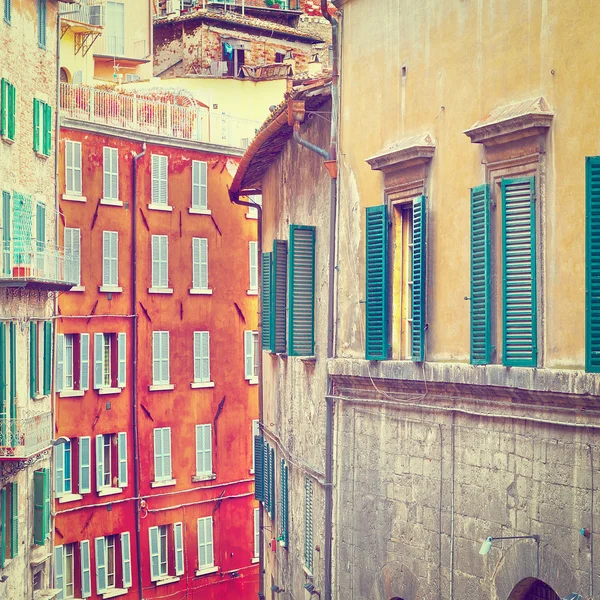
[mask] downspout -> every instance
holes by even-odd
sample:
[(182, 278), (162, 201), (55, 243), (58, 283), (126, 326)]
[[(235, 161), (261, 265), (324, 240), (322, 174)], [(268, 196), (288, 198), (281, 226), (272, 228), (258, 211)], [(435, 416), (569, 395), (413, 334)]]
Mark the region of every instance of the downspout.
[(146, 143), (144, 142), (142, 148), (142, 153), (133, 155), (132, 172), (132, 200), (131, 204), (132, 224), (131, 258), (132, 270), (131, 278), (132, 292), (131, 314), (133, 318), (134, 331), (132, 349), (132, 368), (133, 372), (132, 381), (132, 417), (134, 444), (134, 487), (136, 530), (138, 589), (138, 597), (142, 600), (143, 596), (141, 555), (140, 556), (141, 540), (141, 524), (139, 495), (140, 495), (139, 443), (138, 426), (137, 391), (138, 362), (137, 364), (138, 348), (137, 290), (137, 214), (137, 165), (139, 160), (146, 155)]

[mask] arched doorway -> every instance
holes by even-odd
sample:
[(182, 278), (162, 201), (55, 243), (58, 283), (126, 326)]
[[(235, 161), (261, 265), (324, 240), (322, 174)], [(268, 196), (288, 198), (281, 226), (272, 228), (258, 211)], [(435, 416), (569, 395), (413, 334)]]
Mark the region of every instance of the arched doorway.
[(509, 600), (560, 600), (559, 596), (555, 593), (553, 589), (541, 580), (533, 578), (527, 578), (529, 579), (522, 580), (513, 590), (508, 599)]
[(67, 69), (61, 66), (60, 71), (60, 82), (63, 83), (69, 83), (70, 81), (69, 74)]

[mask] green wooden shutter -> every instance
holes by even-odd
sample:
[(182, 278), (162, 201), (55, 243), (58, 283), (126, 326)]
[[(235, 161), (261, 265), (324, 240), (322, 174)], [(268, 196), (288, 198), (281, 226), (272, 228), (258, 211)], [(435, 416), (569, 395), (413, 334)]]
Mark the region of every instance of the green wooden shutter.
[(40, 135), (41, 125), (39, 117), (40, 117), (40, 101), (34, 97), (33, 102), (33, 148), (35, 152), (40, 152)]
[(315, 240), (316, 232), (315, 227), (311, 226), (290, 225), (289, 296), (289, 313), (288, 354), (292, 356), (314, 356), (314, 314)]
[(6, 488), (2, 488), (0, 491), (0, 560), (0, 568), (4, 568), (5, 564), (6, 550), (6, 521), (5, 517), (6, 513)]
[(11, 140), (15, 140), (16, 122), (16, 90), (14, 85), (8, 84), (8, 116), (7, 137)]
[(586, 372), (600, 372), (600, 156), (586, 158), (586, 347), (585, 354)]
[(17, 481), (11, 484), (11, 509), (10, 513), (11, 531), (11, 542), (10, 557), (13, 558), (18, 555), (18, 518), (19, 508), (18, 485)]
[(38, 360), (37, 325), (36, 321), (31, 321), (30, 324), (30, 364), (30, 397), (35, 398), (37, 394), (37, 374), (38, 370), (37, 366)]
[(424, 195), (413, 199), (413, 253), (412, 276), (412, 333), (411, 337), (412, 357), (413, 362), (423, 362), (425, 358), (426, 297), (426, 199)]
[(51, 152), (52, 146), (52, 109), (50, 105), (44, 104), (43, 106), (44, 110), (43, 119), (44, 123), (43, 126), (44, 138), (43, 142), (44, 142), (43, 154), (49, 156)]
[(39, 545), (44, 545), (48, 531), (49, 515), (48, 511), (49, 505), (46, 500), (49, 493), (48, 469), (39, 469), (34, 472), (34, 544)]
[(12, 320), (9, 327), (10, 337), (10, 362), (10, 399), (8, 415), (7, 415), (10, 419), (10, 446), (15, 446), (17, 443), (16, 403), (17, 393), (17, 363), (16, 348), (17, 344), (16, 333), (16, 323)]
[(263, 436), (256, 435), (258, 436), (254, 436), (254, 460), (255, 482), (255, 497), (257, 500), (264, 501), (264, 454), (263, 450), (264, 444), (264, 440)]
[(51, 321), (44, 321), (44, 358), (43, 373), (44, 377), (43, 386), (43, 391), (44, 395), (50, 394), (52, 379), (52, 325)]
[(471, 189), (471, 289), (470, 293), (471, 341), (471, 364), (487, 364), (491, 362), (491, 329), (490, 306), (491, 285), (490, 278), (490, 195), (489, 186), (485, 184)]
[(272, 257), (271, 292), (271, 323), (270, 328), (273, 338), (273, 351), (277, 353), (286, 353), (286, 314), (287, 292), (287, 265), (288, 243), (284, 240), (274, 240)]
[(281, 516), (280, 514), (281, 522), (281, 540), (285, 548), (288, 546), (289, 537), (288, 528), (288, 468), (283, 458), (281, 461)]
[(272, 252), (264, 252), (262, 255), (261, 278), (261, 293), (262, 315), (261, 321), (262, 333), (262, 347), (264, 350), (271, 351), (272, 347), (271, 320), (271, 310), (272, 306), (271, 299), (271, 272)]
[[(6, 403), (8, 398), (7, 373), (7, 364), (6, 327), (4, 322), (0, 322), (0, 419), (6, 419)], [(5, 428), (3, 424), (0, 428), (0, 439), (2, 439), (2, 445), (6, 445), (6, 443), (3, 439)]]
[(8, 111), (8, 83), (6, 79), (2, 78), (0, 81), (0, 135), (7, 135)]
[(503, 362), (504, 366), (516, 366), (537, 367), (536, 267), (535, 204), (535, 187), (534, 178), (502, 179), (502, 272)]
[(366, 350), (365, 354), (367, 360), (384, 360), (388, 358), (388, 277), (388, 217), (386, 204), (366, 208)]
[(275, 508), (276, 504), (275, 499), (275, 455), (274, 448), (270, 446), (270, 459), (269, 463), (270, 469), (270, 475), (269, 479), (270, 485), (270, 491), (269, 495), (270, 503), (269, 512), (272, 520), (275, 520)]
[(38, 46), (42, 49), (46, 49), (46, 4), (47, 0), (38, 0)]
[(264, 506), (269, 513), (270, 511), (270, 500), (271, 486), (270, 477), (271, 473), (270, 464), (270, 445), (265, 441), (263, 448), (263, 465), (264, 478), (263, 482), (264, 496)]

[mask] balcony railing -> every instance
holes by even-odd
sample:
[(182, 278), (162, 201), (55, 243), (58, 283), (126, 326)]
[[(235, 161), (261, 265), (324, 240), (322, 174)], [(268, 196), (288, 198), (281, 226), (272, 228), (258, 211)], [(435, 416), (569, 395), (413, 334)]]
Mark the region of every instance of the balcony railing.
[(245, 148), (253, 138), (260, 125), (259, 121), (234, 117), (228, 114), (211, 112), (206, 107), (192, 106), (184, 106), (150, 99), (140, 96), (101, 90), (86, 86), (61, 83), (61, 112), (63, 116), (84, 121), (97, 123), (139, 132), (187, 140), (200, 141), (238, 148)]
[(63, 2), (59, 2), (59, 11), (62, 18), (87, 24), (97, 26), (104, 26), (105, 2), (102, 0), (79, 0), (78, 4), (74, 4)]
[(23, 418), (0, 418), (0, 458), (27, 458), (51, 446), (53, 437), (51, 411), (38, 414)]
[(117, 36), (112, 36), (104, 34), (98, 40), (93, 49), (94, 55), (100, 55), (138, 60), (148, 59), (148, 52), (147, 41), (144, 39), (139, 39), (125, 38)]

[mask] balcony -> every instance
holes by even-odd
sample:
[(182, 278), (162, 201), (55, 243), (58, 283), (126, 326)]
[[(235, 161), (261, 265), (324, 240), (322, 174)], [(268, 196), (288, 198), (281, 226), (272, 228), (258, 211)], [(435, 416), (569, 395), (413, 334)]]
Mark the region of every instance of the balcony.
[[(246, 148), (261, 124), (259, 121), (239, 118), (223, 113), (212, 112), (207, 107), (190, 105), (183, 106), (175, 103), (179, 97), (175, 96), (173, 102), (155, 100), (132, 94), (101, 90), (86, 86), (61, 83), (61, 101), (60, 108), (62, 116), (90, 123), (96, 123), (142, 133), (193, 141), (198, 141), (241, 149)], [(194, 100), (183, 98), (189, 104)]]
[(53, 433), (52, 428), (52, 415), (49, 411), (22, 418), (0, 418), (0, 459), (24, 459), (32, 456), (52, 446)]
[(103, 34), (95, 45), (93, 51), (95, 57), (100, 57), (119, 58), (132, 61), (143, 62), (149, 62), (149, 57), (147, 40), (143, 39), (135, 39)]

